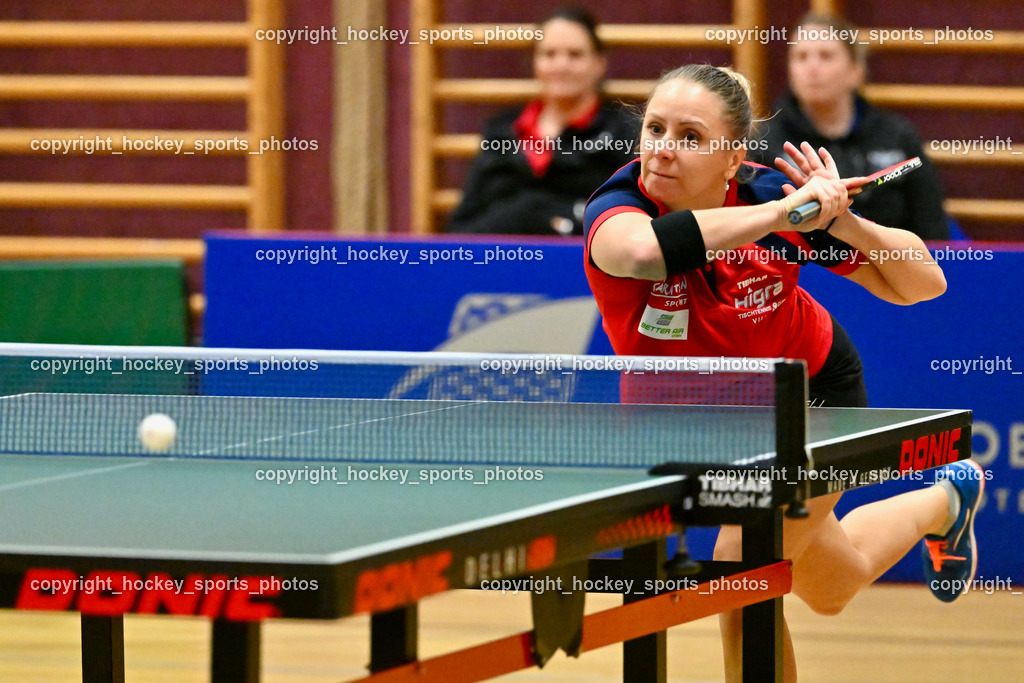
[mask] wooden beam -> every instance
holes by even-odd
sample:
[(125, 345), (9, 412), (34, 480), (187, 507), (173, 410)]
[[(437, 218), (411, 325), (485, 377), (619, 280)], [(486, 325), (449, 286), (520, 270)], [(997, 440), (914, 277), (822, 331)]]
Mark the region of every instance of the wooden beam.
[(1024, 87), (952, 85), (886, 84), (876, 84), (865, 85), (864, 94), (872, 103), (882, 106), (963, 109), (1024, 110)]
[[(264, 140), (272, 146), (277, 139), (279, 145), (286, 135), (284, 106), (285, 90), (285, 55), (284, 46), (274, 42), (252, 40), (249, 52), (249, 79), (252, 85), (248, 93), (248, 111), (249, 133), (257, 142), (247, 157), (248, 179), (253, 201), (249, 205), (248, 226), (253, 232), (278, 231), (285, 228), (285, 149), (261, 150), (260, 145)], [(253, 31), (270, 28), (278, 28), (285, 25), (283, 3), (278, 0), (248, 0), (248, 14)]]
[(247, 23), (214, 22), (106, 22), (92, 21), (70, 22), (46, 21), (2, 21), (0, 25), (0, 47), (80, 47), (105, 46), (128, 47), (232, 47), (245, 48), (253, 35), (253, 31)]
[(472, 158), (482, 150), (480, 146), (482, 138), (480, 134), (449, 134), (434, 136), (433, 147), (434, 154), (444, 157)]
[(205, 255), (205, 246), (203, 240), (170, 239), (46, 237), (0, 236), (0, 260), (60, 259), (178, 259), (192, 263), (201, 262)]
[[(140, 155), (161, 155), (176, 154), (175, 150), (162, 145), (147, 149), (141, 145), (158, 141), (182, 142), (181, 153), (193, 152), (197, 155), (233, 155), (246, 154), (248, 150), (258, 149), (256, 140), (246, 131), (139, 130), (135, 129), (47, 129), (13, 128), (0, 130), (0, 154), (41, 155), (60, 154), (83, 155), (87, 154), (86, 142), (95, 146), (94, 154), (122, 153)], [(68, 142), (67, 153), (61, 148), (53, 149), (52, 141)]]
[[(758, 108), (766, 111), (770, 104), (766, 102), (767, 66), (767, 46), (757, 41), (748, 39), (732, 45), (734, 67), (751, 82), (754, 116), (758, 115)], [(765, 15), (764, 0), (733, 0), (733, 16), (736, 27), (740, 29), (753, 30), (765, 24)]]
[[(440, 101), (457, 101), (506, 103), (526, 101), (538, 94), (538, 85), (533, 79), (443, 79), (435, 82), (434, 97)], [(611, 97), (644, 102), (655, 84), (654, 80), (613, 80), (605, 81), (604, 90)]]
[(224, 76), (112, 76), (78, 75), (0, 75), (0, 100), (50, 100), (55, 99), (80, 100), (219, 101), (243, 100), (248, 96), (252, 84), (248, 78)]
[[(435, 88), (437, 73), (436, 53), (432, 45), (422, 42), (411, 49), (411, 74), (412, 78), (411, 101), (410, 165), (411, 175), (411, 228), (414, 233), (422, 234), (434, 231), (434, 219), (431, 202), (436, 180), (434, 161), (431, 146), (436, 131)], [(418, 36), (421, 30), (428, 30), (436, 24), (437, 7), (433, 0), (412, 0), (411, 9), (413, 34)]]
[[(1024, 165), (1024, 145), (1010, 145), (1007, 137), (1007, 148), (996, 150), (988, 153), (981, 149), (972, 149), (966, 154), (962, 151), (955, 152), (951, 149), (932, 149), (932, 143), (946, 144), (950, 141), (932, 141), (924, 143), (924, 148), (928, 158), (936, 164), (949, 165), (1019, 166)], [(969, 140), (959, 142), (971, 142)]]
[(192, 209), (206, 210), (243, 211), (248, 209), (252, 194), (249, 186), (116, 184), (64, 183), (21, 183), (8, 182), (0, 184), (0, 207), (41, 207), (58, 208), (83, 207), (117, 209), (136, 208)]
[[(904, 51), (921, 52), (1011, 54), (1024, 53), (1024, 32), (1016, 31), (990, 31), (979, 39), (963, 40), (941, 40), (944, 29), (919, 29), (923, 34), (919, 40), (917, 35), (899, 35), (907, 30), (898, 28), (877, 28), (875, 29), (861, 29), (861, 35), (869, 38), (868, 42), (872, 51)], [(887, 31), (895, 37), (878, 40), (885, 34), (880, 34), (872, 41), (867, 31), (878, 31)], [(975, 29), (980, 34), (985, 32)], [(991, 33), (991, 38), (986, 37)], [(936, 43), (936, 37), (940, 38)]]
[(431, 206), (434, 211), (447, 212), (456, 208), (461, 198), (462, 193), (461, 189), (453, 188), (448, 189), (440, 189), (435, 191), (432, 199)]
[(969, 199), (947, 199), (944, 204), (947, 212), (955, 217), (960, 218), (1004, 222), (1024, 222), (1024, 200)]

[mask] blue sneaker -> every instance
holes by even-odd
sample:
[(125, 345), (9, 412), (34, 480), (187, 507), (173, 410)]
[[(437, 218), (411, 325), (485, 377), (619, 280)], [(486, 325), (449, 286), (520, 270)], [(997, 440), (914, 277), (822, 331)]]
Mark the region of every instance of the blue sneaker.
[(935, 473), (936, 481), (947, 478), (960, 495), (960, 512), (953, 526), (945, 536), (925, 535), (922, 551), (926, 581), (934, 596), (945, 602), (951, 602), (968, 590), (975, 575), (977, 560), (977, 552), (974, 531), (975, 513), (984, 490), (985, 473), (974, 460), (962, 460), (937, 469)]

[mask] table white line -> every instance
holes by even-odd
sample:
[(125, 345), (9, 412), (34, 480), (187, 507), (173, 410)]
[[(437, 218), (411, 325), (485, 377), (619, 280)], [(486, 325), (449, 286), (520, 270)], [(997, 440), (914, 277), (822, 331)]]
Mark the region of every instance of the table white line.
[(358, 421), (339, 424), (286, 434), (281, 434), (260, 439), (253, 442), (241, 442), (225, 446), (219, 446), (201, 451), (197, 455), (209, 455), (228, 450), (246, 447), (268, 442), (293, 438), (299, 436), (364, 425), (445, 411), (475, 405), (483, 405), (487, 403), (483, 401), (470, 401), (426, 409), (410, 413), (406, 413), (377, 417)]
[(14, 490), (31, 486), (98, 474), (131, 468), (150, 464), (151, 461), (138, 461), (124, 464), (81, 471), (76, 472), (37, 478), (8, 484), (0, 485), (0, 491)]

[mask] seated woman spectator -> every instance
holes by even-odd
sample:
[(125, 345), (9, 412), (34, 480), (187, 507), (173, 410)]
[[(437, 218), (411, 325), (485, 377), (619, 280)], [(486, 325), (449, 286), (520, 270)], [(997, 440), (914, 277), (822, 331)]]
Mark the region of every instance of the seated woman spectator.
[(842, 177), (865, 176), (911, 157), (920, 156), (924, 166), (899, 180), (863, 193), (855, 198), (852, 208), (864, 217), (879, 224), (906, 229), (925, 239), (949, 239), (949, 220), (942, 207), (943, 193), (936, 171), (925, 155), (920, 138), (912, 124), (904, 118), (878, 109), (857, 92), (866, 79), (866, 57), (864, 46), (850, 40), (818, 39), (820, 32), (827, 36), (831, 27), (839, 36), (853, 27), (840, 17), (812, 14), (805, 16), (799, 23), (788, 52), (789, 91), (775, 106), (777, 112), (767, 123), (767, 135), (762, 147), (752, 143), (751, 158), (772, 168), (776, 157), (786, 158), (782, 145), (788, 141), (796, 145), (806, 140), (816, 149), (824, 146), (833, 157)]
[(579, 8), (561, 8), (550, 15), (539, 25), (543, 36), (536, 44), (532, 64), (540, 87), (540, 97), (528, 103), (522, 111), (510, 111), (493, 118), (484, 129), (480, 152), (475, 159), (459, 205), (449, 219), (448, 232), (553, 235), (582, 234), (582, 211), (587, 198), (617, 169), (633, 158), (639, 124), (628, 112), (602, 98), (600, 86), (607, 67), (593, 16)]

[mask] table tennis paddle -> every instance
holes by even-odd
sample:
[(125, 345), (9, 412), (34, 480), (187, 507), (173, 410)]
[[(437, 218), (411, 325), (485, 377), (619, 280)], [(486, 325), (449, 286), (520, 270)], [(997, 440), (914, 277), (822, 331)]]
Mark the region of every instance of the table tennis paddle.
[[(853, 196), (862, 192), (867, 188), (879, 186), (896, 179), (922, 166), (921, 157), (914, 157), (876, 172), (858, 181), (855, 185), (848, 186), (848, 194)], [(821, 207), (817, 201), (811, 201), (789, 212), (788, 217), (790, 223), (796, 225), (819, 214)]]

